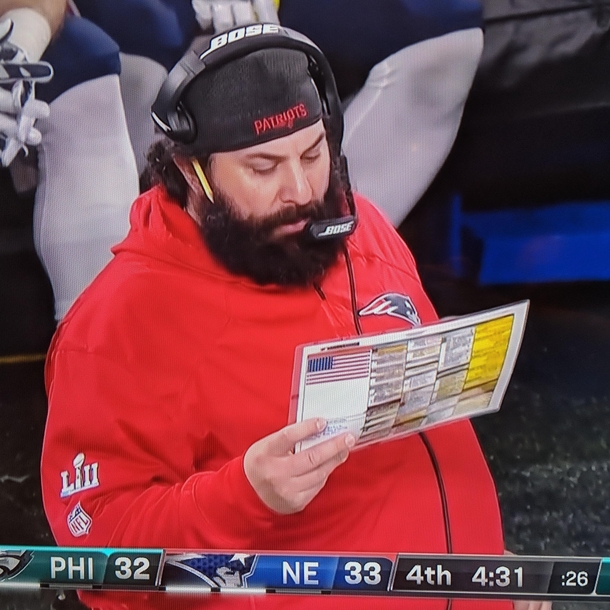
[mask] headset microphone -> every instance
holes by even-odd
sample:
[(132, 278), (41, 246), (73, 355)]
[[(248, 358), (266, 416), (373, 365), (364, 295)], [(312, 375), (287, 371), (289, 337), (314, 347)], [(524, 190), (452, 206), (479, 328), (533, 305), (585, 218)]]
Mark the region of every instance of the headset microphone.
[(348, 236), (355, 231), (357, 224), (357, 217), (353, 197), (349, 183), (347, 164), (347, 160), (344, 155), (340, 155), (340, 171), (346, 182), (347, 189), (346, 196), (350, 214), (342, 217), (318, 221), (313, 221), (309, 223), (304, 230), (313, 240), (318, 241)]
[(356, 227), (356, 220), (353, 215), (346, 216), (325, 221), (310, 222), (306, 229), (311, 237), (317, 241), (346, 236), (352, 234)]

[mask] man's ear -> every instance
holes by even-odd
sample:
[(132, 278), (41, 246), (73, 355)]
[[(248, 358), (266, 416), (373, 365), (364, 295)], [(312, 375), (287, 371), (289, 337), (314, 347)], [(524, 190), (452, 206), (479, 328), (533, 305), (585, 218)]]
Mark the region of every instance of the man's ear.
[(200, 196), (204, 194), (201, 184), (195, 172), (190, 160), (184, 157), (179, 156), (175, 156), (173, 160), (182, 175), (186, 181), (190, 189), (196, 194)]

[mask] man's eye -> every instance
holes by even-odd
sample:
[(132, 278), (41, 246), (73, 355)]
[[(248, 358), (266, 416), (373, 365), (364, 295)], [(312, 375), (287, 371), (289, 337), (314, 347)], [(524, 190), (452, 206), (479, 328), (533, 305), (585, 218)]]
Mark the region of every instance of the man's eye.
[(270, 165), (272, 166), (256, 166), (252, 168), (252, 169), (255, 174), (262, 175), (269, 175), (274, 171), (276, 166), (274, 165)]
[(306, 162), (313, 162), (317, 161), (320, 157), (321, 153), (319, 151), (314, 153), (310, 153), (304, 156), (303, 159)]

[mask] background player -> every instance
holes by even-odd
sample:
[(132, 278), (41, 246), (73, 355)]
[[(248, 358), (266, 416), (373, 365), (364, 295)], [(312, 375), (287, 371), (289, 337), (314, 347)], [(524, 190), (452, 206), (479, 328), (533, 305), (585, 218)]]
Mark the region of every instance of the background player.
[[(29, 124), (28, 108), (37, 108), (37, 124), (21, 135), (14, 129), (4, 141), (3, 165), (10, 164), (16, 186), (24, 192), (35, 188), (34, 239), (36, 249), (53, 285), (56, 318), (60, 320), (74, 300), (111, 257), (110, 247), (125, 236), (128, 228), (128, 210), (138, 191), (138, 178), (134, 154), (130, 144), (119, 82), (120, 63), (118, 47), (111, 38), (89, 21), (66, 13), (65, 0), (1, 0), (0, 13), (13, 23), (12, 32), (3, 42), (3, 49), (18, 49), (13, 61), (36, 61), (42, 57), (54, 67), (54, 76), (50, 82), (30, 88), (29, 102), (16, 94), (23, 81), (2, 92), (4, 119), (17, 125)], [(38, 143), (29, 156), (15, 155), (24, 146)]]
[[(137, 193), (137, 182), (145, 163), (145, 154), (156, 137), (147, 112), (165, 75), (197, 34), (262, 19), (278, 22), (272, 0), (194, 0), (165, 0), (159, 3), (148, 0), (77, 0), (69, 4), (67, 20), (60, 31), (66, 8), (66, 0), (2, 0), (0, 11), (19, 9), (10, 42), (33, 62), (43, 56), (56, 67), (52, 83), (38, 87), (38, 97), (53, 107), (51, 117), (35, 97), (27, 107), (6, 90), (0, 110), (19, 117), (20, 131), (5, 123), (9, 137), (2, 156), (3, 165), (10, 165), (23, 145), (37, 146), (41, 141), (37, 168), (35, 154), (25, 164), (20, 157), (10, 166), (18, 191), (37, 188), (34, 222), (34, 241), (54, 289), (56, 318), (61, 319), (75, 298), (110, 258), (110, 247), (126, 234), (128, 208)], [(378, 62), (361, 91), (345, 90), (346, 97), (356, 96), (347, 109), (346, 148), (359, 189), (376, 199), (397, 225), (428, 187), (451, 147), (482, 46), (478, 2), (465, 5), (446, 0), (424, 10), (411, 2), (401, 6), (401, 19), (413, 24), (397, 37), (383, 28), (385, 40), (381, 47), (370, 28), (357, 31), (362, 48), (371, 48), (372, 55), (355, 59), (359, 73)], [(288, 1), (281, 7), (284, 20), (311, 29), (311, 15), (315, 15), (314, 39), (328, 41), (328, 27), (341, 34), (332, 39), (331, 55), (341, 64), (336, 48), (353, 49), (341, 27), (346, 8), (334, 3), (303, 5)], [(355, 26), (371, 22), (370, 7), (351, 6)], [(392, 15), (392, 2), (374, 7), (372, 16)], [(22, 128), (38, 117), (38, 130)], [(49, 50), (45, 50), (53, 34), (59, 32)]]

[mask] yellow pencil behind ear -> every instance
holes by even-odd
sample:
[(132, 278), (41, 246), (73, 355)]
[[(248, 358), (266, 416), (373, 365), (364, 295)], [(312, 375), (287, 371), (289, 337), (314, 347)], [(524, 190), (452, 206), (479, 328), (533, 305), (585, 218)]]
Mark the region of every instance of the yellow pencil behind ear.
[(196, 159), (192, 159), (191, 162), (194, 170), (199, 180), (205, 194), (210, 201), (214, 204), (214, 195), (212, 189), (208, 180), (198, 160)]

